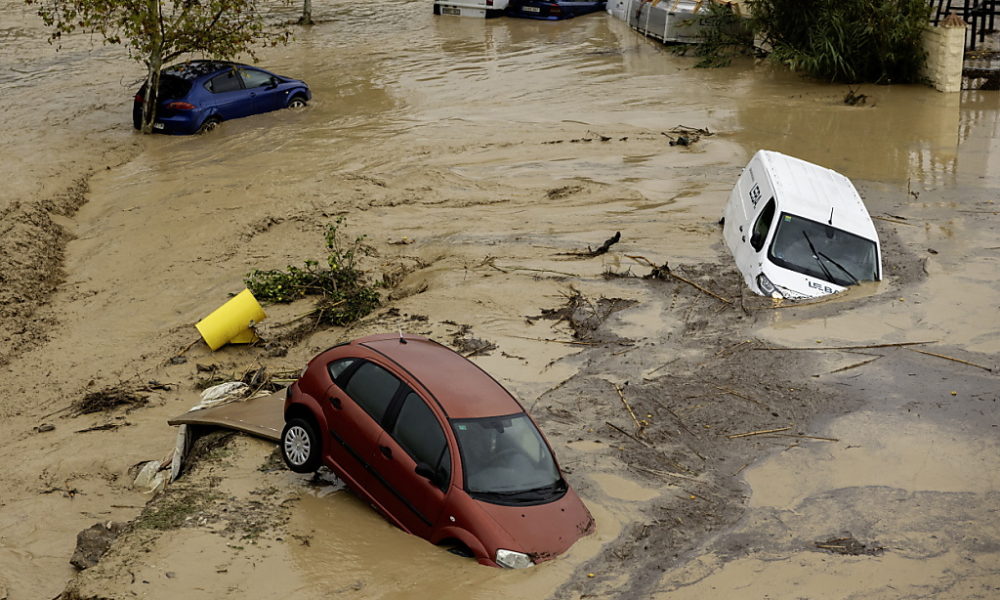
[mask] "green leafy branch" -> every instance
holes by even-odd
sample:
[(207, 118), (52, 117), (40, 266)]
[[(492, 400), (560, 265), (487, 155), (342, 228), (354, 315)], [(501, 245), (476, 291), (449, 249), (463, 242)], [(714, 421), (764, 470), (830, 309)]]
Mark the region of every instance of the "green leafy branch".
[(254, 270), (245, 277), (245, 284), (260, 301), (276, 303), (287, 303), (309, 296), (320, 296), (314, 314), (318, 314), (318, 323), (333, 325), (344, 325), (355, 321), (368, 314), (380, 305), (379, 283), (368, 283), (366, 273), (357, 266), (359, 256), (370, 256), (374, 251), (364, 243), (367, 236), (361, 235), (345, 246), (339, 230), (345, 220), (338, 218), (335, 223), (328, 226), (325, 235), (325, 244), (328, 252), (324, 265), (316, 260), (306, 260), (303, 267), (288, 266), (286, 270)]

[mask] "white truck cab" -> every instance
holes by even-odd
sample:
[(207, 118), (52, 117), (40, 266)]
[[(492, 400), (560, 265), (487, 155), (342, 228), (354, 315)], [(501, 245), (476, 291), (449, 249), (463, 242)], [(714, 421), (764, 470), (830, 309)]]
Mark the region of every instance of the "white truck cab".
[(848, 178), (832, 170), (773, 151), (759, 150), (743, 171), (731, 193), (724, 212), (723, 237), (747, 285), (757, 294), (788, 299), (816, 297), (843, 291), (847, 286), (867, 281), (879, 281), (882, 276), (880, 243), (873, 222), (860, 196)]
[(502, 16), (509, 3), (509, 0), (435, 0), (433, 7), (434, 15), (444, 15), (486, 18)]

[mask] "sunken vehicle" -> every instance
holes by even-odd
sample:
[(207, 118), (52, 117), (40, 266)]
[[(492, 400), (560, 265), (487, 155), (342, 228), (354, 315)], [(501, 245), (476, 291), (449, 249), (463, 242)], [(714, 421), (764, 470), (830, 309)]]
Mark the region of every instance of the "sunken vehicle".
[(324, 465), (344, 481), (353, 492), (402, 530), (474, 557), (483, 565), (525, 568), (557, 556), (595, 528), (590, 513), (562, 475), (548, 442), (517, 400), (492, 377), (463, 356), (425, 337), (382, 333), (335, 346), (315, 356), (287, 392), (280, 446), (285, 463), (294, 472), (309, 473)]
[(773, 151), (759, 150), (743, 171), (731, 193), (723, 217), (723, 237), (746, 283), (755, 293), (776, 298), (799, 299), (839, 293), (851, 285), (882, 280), (881, 244), (872, 220), (859, 194), (848, 178), (832, 170)]

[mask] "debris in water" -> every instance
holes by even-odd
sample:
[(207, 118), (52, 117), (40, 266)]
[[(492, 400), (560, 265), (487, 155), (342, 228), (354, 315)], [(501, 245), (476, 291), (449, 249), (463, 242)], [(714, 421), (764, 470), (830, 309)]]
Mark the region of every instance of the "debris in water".
[(452, 345), (456, 351), (468, 358), (474, 356), (487, 354), (499, 348), (495, 343), (470, 336), (471, 327), (467, 325), (463, 325), (452, 337)]
[(145, 405), (148, 401), (147, 396), (139, 393), (137, 389), (130, 389), (121, 384), (110, 386), (100, 390), (88, 393), (82, 398), (74, 402), (72, 406), (74, 415), (90, 414), (109, 411), (122, 406), (132, 407)]
[(860, 93), (856, 90), (850, 87), (843, 99), (844, 104), (854, 106), (866, 104), (868, 96)]
[(526, 318), (530, 324), (539, 319), (546, 319), (556, 321), (556, 323), (565, 322), (572, 328), (576, 339), (586, 341), (596, 341), (595, 337), (603, 338), (608, 336), (597, 336), (597, 331), (608, 317), (613, 313), (636, 304), (635, 300), (602, 297), (592, 301), (584, 296), (577, 290), (571, 286), (568, 293), (563, 292), (567, 302), (563, 307), (554, 309), (542, 309), (541, 315)]
[(711, 131), (706, 128), (697, 128), (681, 125), (673, 128), (666, 132), (661, 132), (661, 134), (669, 139), (669, 146), (689, 146), (699, 141), (703, 137), (708, 137), (714, 135)]
[(602, 255), (608, 252), (611, 246), (617, 243), (621, 240), (621, 234), (619, 230), (612, 236), (605, 240), (602, 245), (595, 249), (592, 249), (589, 245), (586, 251), (569, 252), (563, 253), (558, 253), (558, 255), (564, 256), (587, 257), (594, 257)]
[(125, 528), (127, 524), (109, 521), (105, 523), (98, 523), (78, 533), (76, 549), (70, 560), (71, 564), (79, 570), (83, 570), (94, 566), (107, 551), (112, 543)]
[(815, 542), (815, 547), (835, 553), (843, 555), (853, 555), (851, 556), (866, 555), (874, 556), (881, 555), (884, 551), (884, 547), (872, 545), (871, 547), (858, 541), (849, 534), (845, 537), (832, 538), (824, 542)]

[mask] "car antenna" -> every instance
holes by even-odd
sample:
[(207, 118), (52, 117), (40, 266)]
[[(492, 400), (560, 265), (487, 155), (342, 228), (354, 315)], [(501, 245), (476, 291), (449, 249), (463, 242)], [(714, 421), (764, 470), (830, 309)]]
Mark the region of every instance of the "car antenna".
[(399, 336), (399, 342), (402, 344), (407, 344), (407, 342), (402, 333), (401, 328), (398, 328)]
[(828, 222), (828, 224), (832, 226), (832, 219), (834, 211), (834, 207), (832, 205), (830, 215)]

